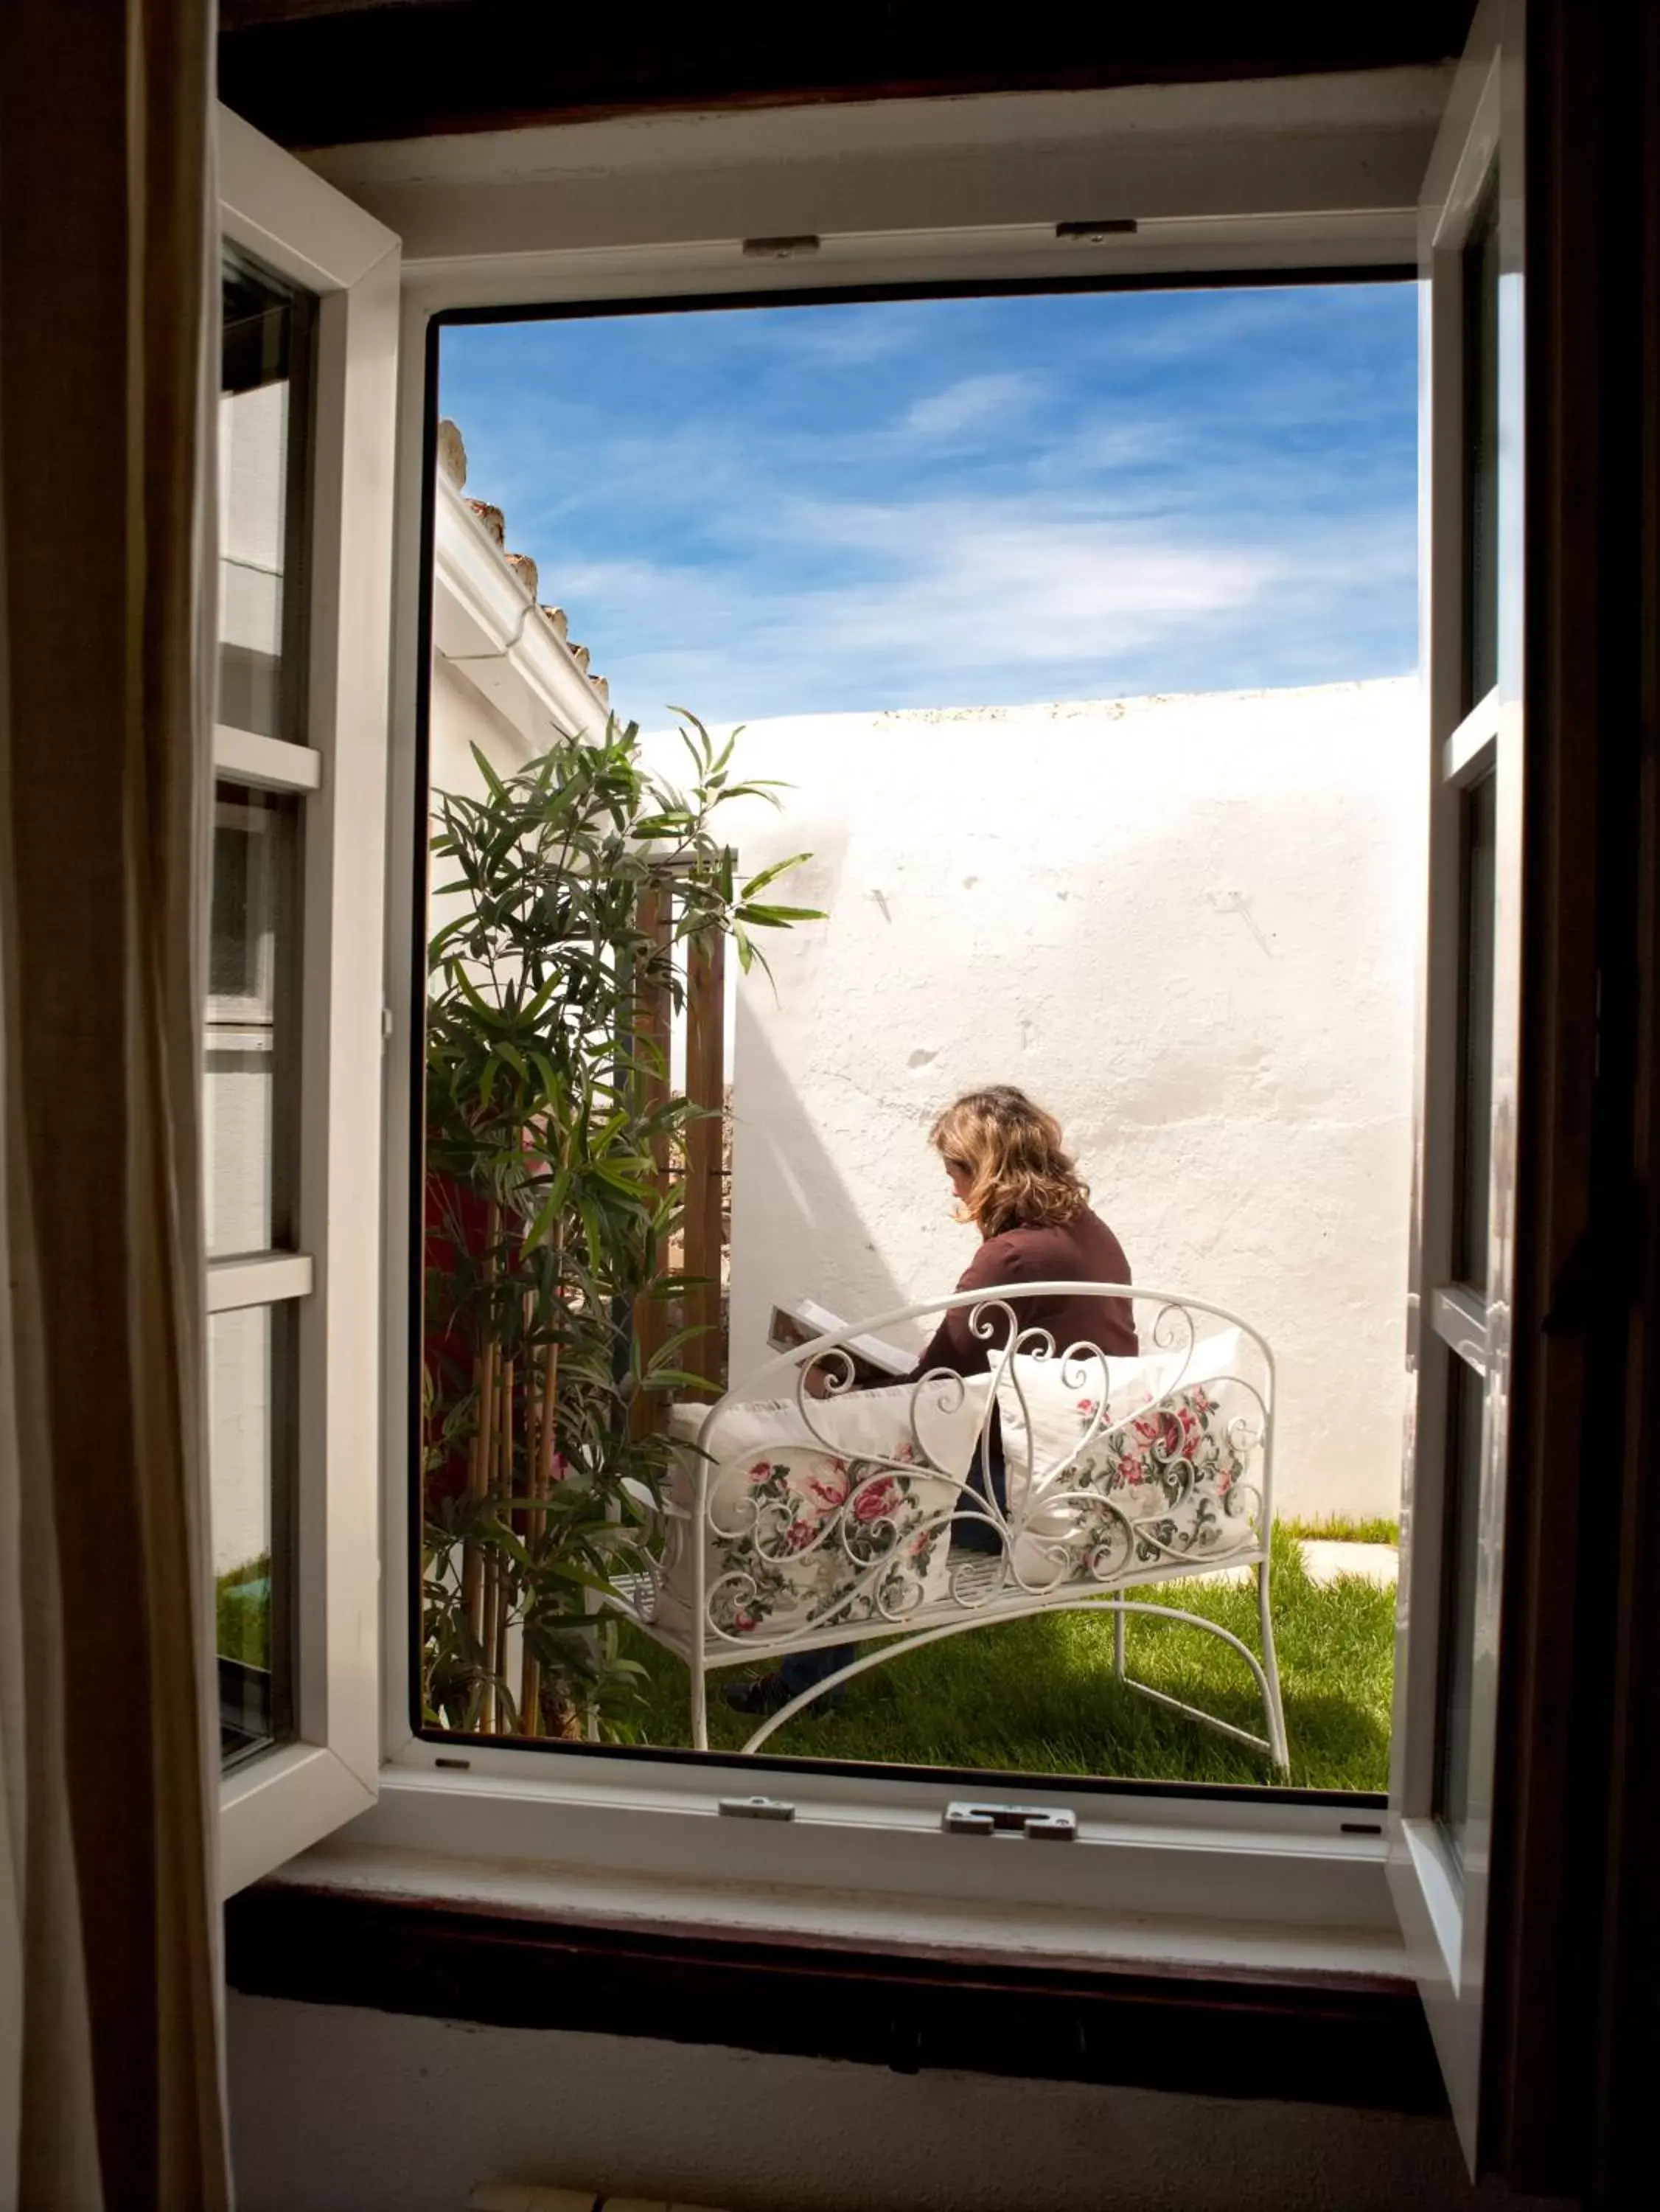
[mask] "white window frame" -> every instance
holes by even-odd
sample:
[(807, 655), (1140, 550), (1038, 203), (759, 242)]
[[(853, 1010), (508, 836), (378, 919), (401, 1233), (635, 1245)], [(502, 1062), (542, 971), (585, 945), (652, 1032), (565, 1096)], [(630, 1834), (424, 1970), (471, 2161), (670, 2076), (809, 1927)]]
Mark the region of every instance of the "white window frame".
[(302, 813), (298, 1053), (300, 1085), (295, 1249), (209, 1262), (209, 1313), (294, 1301), (298, 1307), (294, 1492), (293, 1735), (227, 1772), (221, 1784), (221, 1891), (229, 1896), (373, 1803), (379, 1762), (379, 1406), (383, 889), (394, 412), (398, 328), (399, 241), (382, 225), (222, 107), (217, 121), (222, 235), (318, 301), (312, 401), (306, 744), (221, 726), (215, 731), (214, 773), (242, 785), (296, 794)]
[[(397, 229), (405, 246), (393, 659), (395, 726), (413, 730), (419, 708), (427, 344), (432, 315), (446, 309), (949, 282), (972, 286), (1065, 276), (1412, 266), (1421, 176), (1446, 88), (1431, 71), (1391, 77), (913, 103), (583, 126), (580, 155), (569, 131), (324, 153), (313, 161)], [(1401, 1972), (1405, 1959), (1386, 1878), (1383, 1809), (1363, 1800), (1012, 1782), (994, 1794), (1075, 1808), (1080, 1840), (1059, 1850), (977, 1846), (941, 1832), (941, 1815), (962, 1784), (838, 1769), (511, 1749), (420, 1740), (410, 1730), (409, 1310), (411, 1093), (416, 872), (415, 749), (401, 745), (391, 763), (387, 998), (393, 1025), (387, 1100), (384, 1747), (379, 1798), (336, 1852), (314, 1851), (293, 1876), (499, 1897), (514, 1883), (542, 1906), (593, 1911), (607, 1884), (615, 1911), (663, 1920), (893, 1936), (1070, 1956), (1158, 1957)], [(766, 1787), (795, 1803), (789, 1823), (722, 1818), (718, 1801)], [(1057, 220), (1134, 211), (1137, 234), (1062, 245)], [(809, 259), (758, 258), (742, 240), (794, 231), (821, 236)]]
[[(1468, 2162), (1476, 2166), (1496, 1729), (1516, 1217), (1515, 1149), (1499, 1133), (1516, 1130), (1520, 1018), (1524, 611), (1521, 590), (1524, 223), (1523, 0), (1481, 0), (1426, 181), (1420, 234), (1422, 633), (1431, 783), (1428, 956), (1420, 1020), (1415, 1217), (1413, 1224), (1412, 1445), (1406, 1454), (1390, 1797), (1390, 1881)], [(1478, 1289), (1455, 1284), (1456, 1079), (1459, 1043), (1462, 793), (1490, 773), (1497, 784), (1491, 1127), (1487, 1282)], [(1465, 248), (1496, 174), (1498, 180), (1498, 683), (1466, 709)], [(1482, 1377), (1483, 1407), (1467, 1792), (1462, 1867), (1435, 1814), (1441, 1692), (1449, 1378), (1458, 1363)]]

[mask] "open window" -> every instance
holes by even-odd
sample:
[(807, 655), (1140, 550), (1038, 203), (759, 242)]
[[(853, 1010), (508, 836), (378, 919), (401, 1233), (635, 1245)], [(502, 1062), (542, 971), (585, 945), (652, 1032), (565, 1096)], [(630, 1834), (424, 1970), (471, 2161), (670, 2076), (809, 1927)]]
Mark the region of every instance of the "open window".
[(1396, 1720), (1390, 1799), (1390, 1880), (1468, 2157), (1475, 2163), (1493, 1782), (1510, 1389), (1521, 945), (1523, 209), (1518, 11), (1495, 3), (1481, 9), (1426, 181), (1421, 234), (1423, 652), (1431, 799), (1428, 947), (1421, 1023), (1410, 1356), (1413, 1390), (1403, 1505), (1403, 1575), (1397, 1637)]
[[(1226, 1965), (1272, 1929), (1276, 1962), (1398, 1975), (1404, 1954), (1422, 1989), (1465, 2145), (1473, 2150), (1481, 2045), (1513, 1254), (1521, 810), (1520, 441), (1522, 312), (1519, 9), (1494, 0), (1481, 8), (1423, 188), (1421, 438), (1429, 890), (1409, 1341), (1410, 1401), (1394, 1751), (1388, 1807), (1262, 1795), (1103, 1793), (1076, 1806), (1075, 1849), (976, 1848), (949, 1829), (951, 1782), (801, 1761), (766, 1771), (774, 1802), (756, 1808), (756, 1768), (680, 1751), (653, 1760), (578, 1741), (540, 1755), (504, 1741), (444, 1740), (422, 1724), (415, 1698), (420, 1522), (410, 1493), (422, 1446), (411, 1384), (421, 1346), (405, 1302), (420, 1265), (421, 1115), (427, 763), (409, 748), (394, 762), (393, 817), (408, 848), (391, 851), (396, 1022), (416, 1017), (393, 1062), (389, 1136), (385, 1769), (360, 1842), (539, 1862), (537, 1896), (558, 1894), (560, 1863), (649, 1889), (664, 1918), (726, 1911), (746, 1882), (766, 1893), (772, 1929), (834, 1930), (831, 1891), (903, 1897), (918, 1921), (942, 1899), (970, 1899), (983, 1943), (1121, 1960), (1145, 1940), (1130, 1923), (1182, 1920), (1183, 1956)], [(486, 557), (484, 516), (465, 517), (445, 480), (420, 361), (452, 311), (524, 313), (608, 299), (657, 310), (771, 279), (727, 233), (741, 189), (723, 179), (718, 232), (664, 204), (666, 166), (652, 179), (664, 246), (603, 236), (602, 213), (527, 170), (523, 196), (480, 190), (425, 205), (425, 255), (406, 294), (397, 683), (410, 725), (433, 646), (477, 666), (496, 712), (595, 716), (592, 683), (560, 630)], [(1056, 274), (1057, 240), (928, 231), (899, 186), (884, 229), (873, 216), (888, 181), (869, 182), (856, 241), (825, 240), (824, 288), (989, 281), (1007, 286)], [(1147, 274), (1314, 265), (1318, 226), (1280, 213), (1251, 233), (1245, 204), (1161, 240), (1153, 222), (1129, 244), (1107, 224), (1087, 250), (1116, 273)], [(427, 514), (451, 517), (450, 578), (433, 604), (414, 484), (425, 469)], [(420, 188), (383, 173), (378, 205), (423, 218)], [(512, 198), (512, 234), (480, 245), (482, 224)], [(1022, 1793), (1039, 1814), (1069, 1809), (1048, 1781)], [(302, 1603), (295, 1738), (307, 1735)], [(373, 1431), (373, 1407), (348, 1393), (361, 1440)], [(316, 1257), (302, 1209), (295, 1255)], [(352, 1769), (360, 1790), (373, 1787), (373, 1756)], [(306, 913), (318, 896), (306, 844)], [(1220, 1932), (1221, 1898), (1243, 1941)], [(266, 1864), (306, 1839), (299, 1826)]]
[(204, 1066), (212, 1509), (221, 1727), (224, 1884), (229, 1893), (304, 1848), (373, 1802), (379, 1762), (375, 1355), (382, 1047), (381, 874), (398, 252), (392, 234), (224, 110), (219, 139), (223, 222), (217, 706)]

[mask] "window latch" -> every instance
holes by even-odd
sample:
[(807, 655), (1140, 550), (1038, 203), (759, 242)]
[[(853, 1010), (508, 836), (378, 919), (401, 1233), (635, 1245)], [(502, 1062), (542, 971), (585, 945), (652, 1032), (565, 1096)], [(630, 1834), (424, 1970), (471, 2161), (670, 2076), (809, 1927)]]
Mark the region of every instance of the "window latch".
[(1070, 1809), (1039, 1808), (1002, 1803), (957, 1801), (948, 1804), (942, 1817), (942, 1826), (945, 1833), (992, 1836), (1000, 1833), (1020, 1835), (1033, 1840), (1076, 1840), (1077, 1818)]
[(758, 1795), (746, 1797), (722, 1797), (718, 1802), (718, 1814), (723, 1817), (777, 1821), (793, 1821), (797, 1808), (794, 1802)]

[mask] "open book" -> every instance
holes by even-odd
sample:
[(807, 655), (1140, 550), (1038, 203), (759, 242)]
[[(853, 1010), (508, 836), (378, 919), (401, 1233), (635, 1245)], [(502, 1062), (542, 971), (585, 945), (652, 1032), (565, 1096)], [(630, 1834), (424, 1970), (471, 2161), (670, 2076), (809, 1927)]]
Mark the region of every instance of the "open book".
[[(787, 1305), (773, 1307), (767, 1340), (772, 1349), (784, 1352), (823, 1334), (843, 1332), (847, 1325), (842, 1318), (809, 1298), (798, 1297)], [(842, 1342), (861, 1368), (868, 1369), (876, 1376), (890, 1379), (907, 1376), (916, 1364), (915, 1354), (878, 1338), (861, 1335), (842, 1337)]]

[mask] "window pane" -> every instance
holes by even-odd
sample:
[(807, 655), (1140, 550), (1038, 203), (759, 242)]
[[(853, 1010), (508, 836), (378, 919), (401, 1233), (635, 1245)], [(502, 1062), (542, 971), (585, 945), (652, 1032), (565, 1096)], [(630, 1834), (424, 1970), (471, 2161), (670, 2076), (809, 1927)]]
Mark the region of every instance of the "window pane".
[(216, 787), (204, 1060), (204, 1134), (208, 1249), (220, 1257), (290, 1245), (294, 1240), (294, 1120), (298, 1099), (298, 1043), (294, 983), (298, 912), (299, 800), (288, 794), (262, 793), (222, 782)]
[(1454, 1219), (1454, 1270), (1458, 1279), (1485, 1295), (1487, 1275), (1492, 1104), (1492, 1045), (1496, 881), (1496, 780), (1489, 774), (1463, 795), (1461, 850), (1462, 961), (1457, 1158)]
[(220, 437), (220, 721), (257, 733), (298, 741), (303, 737), (305, 484), (312, 302), (239, 255), (227, 255), (223, 272), (223, 333)]
[(228, 1764), (290, 1732), (290, 1638), (288, 1620), (288, 1530), (294, 1450), (295, 1308), (286, 1304), (216, 1313), (209, 1323), (209, 1382), (211, 1448), (211, 1520), (215, 1574), (222, 1759)]
[(1498, 677), (1498, 306), (1499, 246), (1495, 186), (1475, 224), (1464, 252), (1464, 328), (1466, 386), (1466, 542), (1465, 711), (1493, 688)]
[(1436, 1808), (1461, 1864), (1468, 1796), (1470, 1708), (1481, 1486), (1484, 1378), (1459, 1358), (1449, 1355), (1448, 1425), (1441, 1640), (1442, 1683), (1437, 1762)]
[[(1183, 1323), (1149, 1304), (1122, 1449), (1089, 1446), (1088, 1501), (1054, 1503), (1090, 1401), (1075, 1389), (1010, 1486), (998, 1407), (981, 1510), (955, 1510), (966, 1477), (932, 1472), (855, 1492), (847, 1469), (918, 1451), (882, 1377), (908, 1371), (938, 1316), (879, 1331), (845, 1406), (846, 1451), (768, 1425), (796, 1379), (765, 1364), (813, 1310), (868, 1317), (954, 1289), (979, 1242), (925, 1138), (965, 1084), (1011, 1080), (1058, 1114), (1121, 1255), (1093, 1272), (1176, 1284), (1272, 1326), (1276, 1510), (1377, 1540), (1315, 1541), (1308, 1574), (1275, 1568), (1280, 1649), (1307, 1655), (1287, 1730), (1297, 1784), (1383, 1791), (1387, 1778), (1413, 1004), (1423, 866), (1417, 745), (1407, 688), (1347, 680), (1413, 658), (1414, 292), (1406, 288), (1270, 287), (1233, 295), (1075, 295), (690, 310), (674, 323), (601, 314), (439, 332), (426, 761), (439, 850), (415, 856), (428, 885), (424, 1213), (413, 1424), (422, 1447), (424, 1718), (433, 1728), (676, 1752), (738, 1749), (790, 1684), (821, 1684), (826, 1653), (901, 1620), (978, 1632), (895, 1653), (763, 1746), (766, 1754), (1138, 1781), (1273, 1784), (1274, 1758), (1251, 1747), (1269, 1733), (1241, 1652), (1261, 1622), (1233, 1540), (1251, 1516), (1248, 1350), (1199, 1327), (1205, 1386), (1160, 1363)], [(724, 894), (654, 781), (684, 781), (687, 756), (669, 728), (596, 780), (587, 730), (618, 707), (678, 696), (673, 667), (704, 671), (735, 777), (778, 778), (777, 817), (698, 814), (695, 842), (723, 846), (730, 823), (737, 882), (814, 857), (778, 894), (827, 920), (728, 952), (729, 1001), (700, 981), (687, 939), (657, 951), (663, 922), (646, 854), (682, 874), (669, 921), (713, 934)], [(1299, 500), (1306, 592), (1263, 591), (1237, 562), (1239, 486)], [(470, 593), (493, 562), (510, 629), (570, 702), (567, 742), (482, 652)], [(675, 513), (588, 503), (553, 527), (533, 452), (581, 452), (587, 481), (649, 481)], [(700, 1565), (684, 1511), (698, 1380), (760, 1408), (716, 1437)], [(701, 588), (718, 571), (743, 617), (714, 659), (663, 562)], [(1245, 695), (1273, 625), (1287, 626), (1279, 665), (1335, 688)], [(856, 663), (798, 641), (831, 608), (858, 611)], [(1359, 485), (1392, 488), (1364, 526), (1308, 554)], [(1206, 1470), (1148, 1474), (1139, 1455), (1181, 1433)], [(1081, 1595), (1134, 1587), (1121, 1653), (1112, 1618)], [(1386, 599), (1400, 648), (1373, 660), (1373, 621)], [(1354, 544), (1391, 550), (1356, 583)], [(709, 1658), (707, 1728), (691, 1679)]]

